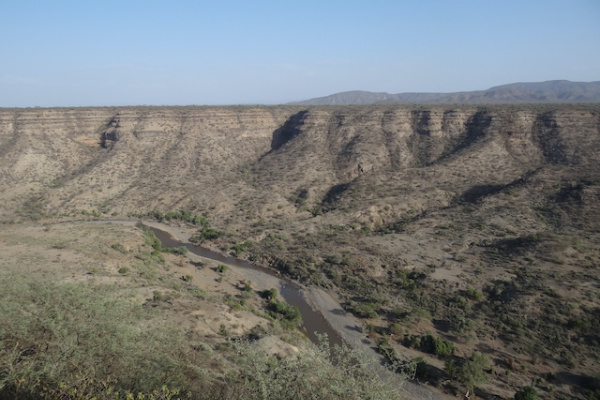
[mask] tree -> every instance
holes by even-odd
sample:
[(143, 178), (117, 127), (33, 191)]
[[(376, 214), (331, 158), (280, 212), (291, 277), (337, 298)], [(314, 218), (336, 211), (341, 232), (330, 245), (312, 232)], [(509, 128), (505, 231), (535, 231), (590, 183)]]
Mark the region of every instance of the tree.
[(515, 394), (514, 399), (515, 400), (537, 400), (538, 396), (538, 394), (535, 388), (531, 386), (528, 386), (524, 387)]
[(446, 368), (451, 377), (465, 386), (466, 390), (465, 396), (468, 397), (475, 387), (486, 382), (488, 377), (488, 375), (485, 370), (490, 368), (491, 362), (488, 356), (478, 352), (474, 352), (469, 359), (465, 360), (456, 367), (453, 362), (446, 363)]

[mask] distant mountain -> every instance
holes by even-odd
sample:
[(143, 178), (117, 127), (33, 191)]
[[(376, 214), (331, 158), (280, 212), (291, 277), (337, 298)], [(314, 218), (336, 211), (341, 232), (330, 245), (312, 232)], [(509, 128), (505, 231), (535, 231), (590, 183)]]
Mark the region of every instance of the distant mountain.
[(376, 104), (498, 104), (529, 103), (600, 103), (600, 81), (590, 82), (573, 82), (565, 80), (555, 80), (537, 83), (516, 83), (493, 87), (487, 90), (446, 93), (405, 93), (391, 94), (383, 92), (353, 91), (344, 92), (313, 99), (291, 103), (302, 105), (353, 105)]

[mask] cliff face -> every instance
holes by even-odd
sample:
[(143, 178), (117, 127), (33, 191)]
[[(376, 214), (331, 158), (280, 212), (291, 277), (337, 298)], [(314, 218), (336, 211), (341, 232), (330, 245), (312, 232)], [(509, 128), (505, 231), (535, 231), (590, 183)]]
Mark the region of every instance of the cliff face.
[(292, 107), (248, 108), (148, 108), (34, 109), (0, 110), (0, 139), (2, 199), (11, 209), (29, 198), (38, 198), (41, 207), (56, 210), (109, 208), (119, 212), (155, 209), (169, 210), (179, 208), (229, 211), (236, 202), (235, 197), (255, 198), (281, 206), (302, 192), (306, 202), (319, 202), (334, 186), (358, 184), (368, 174), (373, 181), (406, 181), (409, 175), (426, 174), (425, 186), (435, 185), (441, 191), (458, 192), (476, 184), (505, 184), (533, 169), (561, 165), (571, 168), (598, 169), (599, 107), (567, 106), (549, 108), (539, 107), (448, 108), (366, 107), (300, 109)]
[[(109, 201), (122, 210), (159, 206), (172, 207), (184, 199), (208, 189), (207, 183), (211, 183), (210, 190), (215, 191), (214, 182), (232, 178), (231, 173), (269, 150), (273, 131), (285, 122), (288, 115), (285, 110), (271, 109), (182, 109), (141, 108), (109, 109), (68, 109), (0, 110), (0, 149), (3, 187), (14, 187), (19, 193), (44, 192), (45, 203), (50, 207), (96, 208)], [(160, 194), (172, 191), (163, 200), (157, 200)]]

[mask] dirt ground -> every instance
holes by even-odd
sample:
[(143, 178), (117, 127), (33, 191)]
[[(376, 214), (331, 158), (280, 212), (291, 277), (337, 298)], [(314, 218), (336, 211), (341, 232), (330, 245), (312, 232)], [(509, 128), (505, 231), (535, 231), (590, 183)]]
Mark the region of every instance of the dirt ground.
[[(136, 227), (136, 221), (88, 222), (81, 221), (60, 223), (5, 225), (0, 232), (0, 274), (21, 273), (35, 278), (67, 282), (83, 282), (93, 285), (117, 285), (134, 301), (164, 308), (169, 319), (179, 324), (200, 337), (218, 342), (225, 336), (235, 337), (244, 335), (261, 325), (265, 332), (272, 331), (271, 321), (257, 313), (233, 308), (226, 298), (235, 299), (244, 283), (251, 282), (252, 289), (256, 291), (278, 287), (278, 280), (267, 276), (256, 276), (231, 265), (224, 274), (215, 271), (216, 263), (191, 254), (185, 257), (169, 254), (165, 254), (165, 262), (149, 267), (139, 267), (137, 256), (146, 250), (142, 231)], [(276, 336), (264, 340), (262, 345), (266, 351), (288, 353), (298, 352), (297, 347)], [(247, 298), (247, 304), (259, 310), (263, 309), (263, 302), (256, 294)], [(191, 286), (182, 281), (183, 276), (191, 276)], [(180, 231), (163, 226), (175, 236)]]

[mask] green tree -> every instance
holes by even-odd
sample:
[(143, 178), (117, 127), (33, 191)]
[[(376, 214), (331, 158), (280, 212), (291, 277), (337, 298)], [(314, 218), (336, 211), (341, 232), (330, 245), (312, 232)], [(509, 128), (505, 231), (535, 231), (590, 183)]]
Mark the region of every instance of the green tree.
[(480, 385), (486, 382), (488, 378), (486, 370), (491, 367), (491, 361), (487, 355), (478, 352), (474, 352), (469, 359), (465, 360), (457, 366), (451, 361), (446, 364), (446, 370), (452, 378), (465, 386), (466, 390), (465, 396), (467, 396), (474, 390), (476, 386)]
[(514, 397), (514, 400), (537, 400), (538, 396), (537, 390), (533, 387), (531, 386), (527, 386), (520, 389), (522, 390), (517, 391)]

